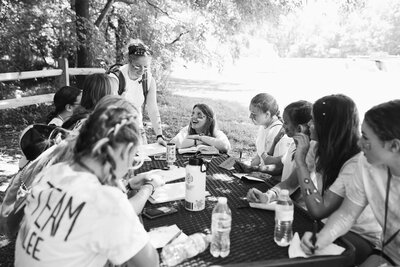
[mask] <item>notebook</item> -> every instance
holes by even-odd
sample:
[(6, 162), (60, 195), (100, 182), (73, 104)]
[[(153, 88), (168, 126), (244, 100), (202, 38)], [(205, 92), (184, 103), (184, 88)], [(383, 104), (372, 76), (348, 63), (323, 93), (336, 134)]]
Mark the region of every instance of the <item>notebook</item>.
[(193, 153), (197, 153), (197, 152), (203, 155), (217, 155), (219, 154), (219, 150), (213, 146), (203, 145), (197, 145), (199, 146), (195, 146), (186, 148), (182, 148), (178, 149), (178, 153), (180, 154)]
[(233, 157), (229, 157), (218, 166), (220, 167), (227, 170), (234, 170), (234, 167), (233, 167), (237, 159)]
[(155, 174), (159, 175), (164, 178), (165, 183), (166, 183), (177, 180), (183, 178), (185, 178), (186, 174), (186, 169), (182, 167), (174, 166), (173, 166), (168, 170), (159, 170), (161, 169), (152, 170), (145, 173), (151, 174)]
[(142, 145), (138, 146), (138, 150), (137, 154), (143, 157), (148, 156), (152, 156), (158, 154), (166, 153), (166, 147), (163, 146), (157, 143), (154, 143), (150, 144)]
[(233, 176), (240, 179), (249, 181), (254, 182), (266, 182), (264, 181), (272, 177), (271, 175), (263, 173), (249, 173), (251, 174), (245, 173), (232, 173)]
[[(178, 200), (184, 199), (186, 191), (185, 186), (185, 182), (177, 182), (179, 183), (175, 183), (167, 184), (161, 187), (157, 188), (153, 194), (149, 197), (149, 202), (153, 204), (168, 202)], [(207, 190), (206, 192), (206, 196), (210, 195), (210, 194)]]
[(173, 241), (170, 243), (179, 242), (186, 239), (187, 235), (181, 231), (181, 230), (175, 223), (174, 225), (166, 226), (159, 227), (151, 229), (148, 233), (150, 238), (150, 242), (156, 249), (164, 247), (168, 242)]

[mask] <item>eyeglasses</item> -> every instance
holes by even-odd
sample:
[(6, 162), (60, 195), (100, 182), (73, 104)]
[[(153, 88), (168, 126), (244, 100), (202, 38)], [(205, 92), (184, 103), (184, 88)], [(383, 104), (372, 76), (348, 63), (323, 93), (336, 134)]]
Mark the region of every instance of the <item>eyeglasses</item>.
[(148, 66), (144, 66), (131, 64), (131, 65), (135, 70), (136, 71), (146, 71), (148, 70)]

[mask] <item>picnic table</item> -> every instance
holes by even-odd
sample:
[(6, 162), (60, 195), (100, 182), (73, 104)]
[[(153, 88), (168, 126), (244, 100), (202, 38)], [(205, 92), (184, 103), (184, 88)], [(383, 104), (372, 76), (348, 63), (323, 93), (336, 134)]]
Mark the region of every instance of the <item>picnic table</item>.
[[(210, 194), (206, 199), (206, 208), (201, 211), (189, 211), (185, 209), (183, 200), (159, 204), (154, 206), (171, 206), (177, 208), (178, 212), (170, 215), (154, 219), (142, 218), (146, 231), (157, 227), (176, 224), (185, 234), (190, 235), (197, 232), (204, 232), (211, 229), (211, 219), (212, 211), (217, 201), (217, 197), (226, 196), (232, 213), (232, 226), (230, 236), (231, 243), (230, 254), (225, 258), (215, 258), (210, 254), (209, 249), (198, 255), (183, 262), (179, 266), (208, 266), (212, 265), (225, 266), (322, 266), (326, 267), (333, 266), (354, 266), (354, 247), (344, 238), (338, 239), (335, 243), (347, 249), (339, 256), (317, 256), (309, 258), (288, 258), (288, 247), (279, 247), (274, 241), (274, 211), (249, 208), (246, 201), (242, 199), (250, 188), (255, 187), (263, 191), (273, 186), (276, 180), (266, 181), (266, 183), (246, 181), (233, 177), (230, 171), (221, 168), (218, 166), (230, 156), (224, 154), (212, 158), (208, 166), (206, 187)], [(312, 231), (313, 220), (304, 209), (295, 205), (294, 212), (293, 233), (298, 232), (301, 237), (305, 231)], [(145, 163), (138, 171), (140, 172), (166, 167), (166, 161), (153, 160)], [(176, 165), (183, 167), (188, 160), (187, 156), (177, 155)], [(147, 202), (146, 206), (153, 205)]]

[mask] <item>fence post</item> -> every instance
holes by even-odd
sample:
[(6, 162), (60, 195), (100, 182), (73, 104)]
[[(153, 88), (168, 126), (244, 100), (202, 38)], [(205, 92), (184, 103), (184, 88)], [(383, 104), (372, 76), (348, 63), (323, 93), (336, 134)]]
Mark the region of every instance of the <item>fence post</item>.
[(62, 73), (60, 76), (60, 87), (67, 86), (69, 86), (70, 85), (69, 80), (69, 71), (68, 60), (65, 58), (60, 58), (58, 61), (59, 68), (62, 69)]

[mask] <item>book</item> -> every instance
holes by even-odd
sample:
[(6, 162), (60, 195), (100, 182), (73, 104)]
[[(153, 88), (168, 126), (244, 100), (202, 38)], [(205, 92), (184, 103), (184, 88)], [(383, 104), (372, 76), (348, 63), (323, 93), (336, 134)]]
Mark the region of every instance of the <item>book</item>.
[(144, 157), (147, 156), (152, 156), (158, 154), (166, 153), (166, 147), (163, 146), (157, 143), (153, 143), (151, 144), (139, 145), (137, 154), (140, 156)]
[(273, 176), (270, 175), (265, 173), (258, 173), (254, 172), (252, 173), (232, 173), (233, 176), (240, 179), (255, 182), (264, 182)]
[(184, 241), (187, 237), (188, 236), (184, 233), (182, 231), (176, 224), (168, 226), (163, 226), (151, 229), (148, 233), (150, 238), (150, 242), (156, 249), (164, 247), (164, 246), (170, 242), (172, 243), (177, 242)]
[[(168, 202), (173, 201), (180, 200), (185, 198), (186, 189), (185, 186), (185, 182), (177, 182), (179, 183), (175, 183), (167, 184), (156, 189), (153, 194), (149, 197), (149, 202), (153, 204)], [(205, 196), (211, 195), (210, 194), (207, 190)]]
[(193, 153), (199, 153), (203, 155), (217, 155), (219, 154), (219, 150), (213, 146), (203, 145), (197, 145), (199, 146), (195, 146), (186, 148), (182, 148), (178, 149), (178, 153), (180, 154)]
[(167, 170), (165, 170), (157, 169), (146, 172), (146, 174), (154, 174), (159, 175), (162, 177), (163, 177), (165, 183), (166, 183), (177, 180), (183, 178), (185, 178), (186, 174), (186, 168), (182, 167), (175, 166), (171, 166), (171, 168)]

